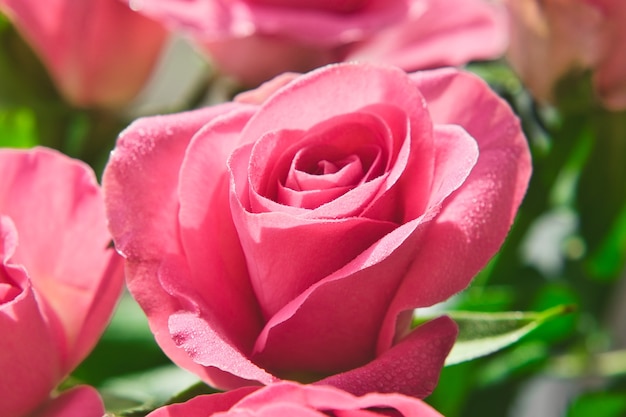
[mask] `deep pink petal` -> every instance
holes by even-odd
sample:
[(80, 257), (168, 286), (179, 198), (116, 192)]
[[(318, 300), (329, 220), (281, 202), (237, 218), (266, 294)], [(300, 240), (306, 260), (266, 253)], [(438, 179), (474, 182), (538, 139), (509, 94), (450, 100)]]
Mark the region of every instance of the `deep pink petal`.
[(363, 395), (371, 392), (390, 393), (398, 393), (415, 397), (422, 398), (430, 394), (436, 385), (446, 357), (453, 345), (457, 334), (456, 324), (450, 319), (445, 316), (431, 321), (415, 329), (395, 346), (364, 366), (346, 372), (331, 376), (315, 383), (334, 386), (356, 395)]
[[(302, 292), (280, 311), (274, 314), (259, 337), (255, 351), (256, 361), (277, 372), (303, 372), (313, 378), (343, 371), (366, 363), (376, 357), (378, 336), (383, 317), (410, 262), (411, 255), (419, 245), (424, 226), (429, 222), (419, 219), (389, 232), (377, 243), (364, 250), (356, 258), (334, 273)], [(341, 326), (336, 323), (350, 323)]]
[(90, 386), (78, 386), (62, 393), (57, 397), (49, 401), (32, 415), (32, 417), (102, 417), (105, 412), (104, 405), (97, 390)]

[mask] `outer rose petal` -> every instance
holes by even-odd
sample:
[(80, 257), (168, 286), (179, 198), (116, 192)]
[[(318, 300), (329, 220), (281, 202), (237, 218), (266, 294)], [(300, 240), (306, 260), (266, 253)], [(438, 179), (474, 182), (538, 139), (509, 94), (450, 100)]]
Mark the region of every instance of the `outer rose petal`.
[(3, 336), (0, 342), (1, 351), (0, 360), (0, 368), (3, 372), (0, 376), (0, 390), (2, 397), (0, 404), (0, 414), (4, 417), (24, 417), (48, 397), (49, 393), (63, 376), (64, 372), (61, 368), (63, 357), (63, 334), (59, 335), (60, 329), (51, 329), (39, 308), (36, 297), (24, 270), (16, 266), (2, 264), (0, 268), (0, 284), (4, 277), (11, 280), (22, 292), (11, 301), (0, 304), (0, 332)]
[(4, 398), (0, 403), (0, 416), (22, 417), (46, 400), (50, 392), (93, 348), (109, 319), (122, 288), (121, 260), (108, 245), (111, 239), (105, 224), (103, 200), (94, 175), (90, 168), (55, 151), (40, 148), (28, 151), (0, 150), (0, 231), (0, 256), (3, 262), (0, 268), (0, 334), (11, 336), (0, 339), (0, 368), (4, 371), (0, 377), (0, 389)]
[(87, 386), (79, 386), (64, 392), (59, 396), (49, 401), (30, 417), (102, 417), (105, 412), (103, 403), (97, 391), (93, 387)]
[[(387, 324), (380, 341), (382, 349), (392, 338), (395, 327), (392, 323), (401, 312), (423, 306), (429, 306), (444, 300), (467, 286), (475, 274), (482, 268), (501, 245), (511, 225), (526, 190), (531, 172), (530, 153), (517, 119), (509, 107), (486, 87), (483, 81), (472, 75), (451, 70), (440, 70), (414, 73), (412, 78), (428, 102), (434, 123), (458, 124), (477, 140), (480, 152), (478, 161), (467, 180), (444, 205), (441, 213), (430, 227), (424, 241), (429, 243), (424, 245), (406, 275), (406, 279), (398, 289), (396, 297), (387, 313)], [(475, 108), (480, 108), (482, 117), (475, 117)], [(454, 262), (450, 262), (450, 254), (454, 254)]]
[(395, 415), (406, 417), (442, 417), (437, 412), (419, 400), (398, 394), (388, 394), (372, 393), (358, 398), (335, 387), (318, 385), (303, 385), (287, 382), (281, 382), (256, 390), (243, 389), (222, 394), (199, 396), (185, 403), (167, 406), (153, 412), (147, 417), (204, 417), (209, 415), (222, 416), (274, 416), (281, 415), (297, 417), (322, 416), (328, 413), (339, 416), (366, 416), (389, 415), (385, 412), (378, 414), (377, 409), (393, 411)]
[(350, 47), (345, 60), (382, 62), (400, 67), (408, 71), (454, 65), (461, 65), (471, 60), (490, 59), (502, 55), (505, 51), (508, 39), (504, 11), (501, 6), (482, 0), (437, 0), (417, 1), (413, 0), (407, 19), (401, 24), (392, 26), (373, 37)]
[(49, 70), (58, 87), (67, 99), (80, 106), (117, 106), (127, 103), (138, 93), (147, 79), (159, 55), (166, 37), (166, 31), (161, 25), (133, 11), (124, 2), (117, 0), (91, 0), (87, 1), (51, 0), (46, 2), (46, 7), (41, 7), (41, 3), (35, 0), (0, 0), (0, 9), (5, 10), (39, 55)]
[(456, 324), (447, 317), (442, 317), (426, 323), (414, 330), (397, 344), (371, 362), (361, 367), (326, 378), (316, 383), (335, 386), (356, 395), (363, 395), (370, 392), (397, 393), (423, 398), (429, 395), (435, 388), (443, 364), (455, 341), (458, 332)]
[(185, 403), (169, 405), (158, 409), (149, 414), (147, 417), (201, 417), (210, 416), (219, 412), (226, 411), (247, 395), (259, 389), (261, 387), (246, 387), (218, 394), (204, 395), (197, 396)]
[[(184, 189), (179, 189), (180, 171), (190, 142), (205, 123), (236, 113), (246, 106), (235, 104), (223, 104), (211, 108), (180, 114), (142, 119), (135, 122), (121, 134), (115, 150), (103, 175), (103, 181), (110, 227), (118, 249), (127, 259), (127, 285), (149, 318), (149, 324), (159, 344), (169, 357), (180, 366), (193, 371), (204, 379), (220, 386), (232, 388), (237, 385), (237, 379), (213, 368), (198, 365), (183, 349), (188, 345), (186, 336), (193, 337), (189, 332), (179, 332), (174, 328), (178, 344), (173, 341), (169, 318), (183, 307), (187, 293), (191, 292), (191, 302), (205, 306), (193, 283), (202, 277), (189, 269), (187, 262), (214, 262), (219, 265), (222, 252), (205, 252), (204, 260), (191, 252), (187, 261), (184, 246), (186, 241), (202, 239), (189, 221), (205, 221), (203, 216), (187, 218), (187, 209), (197, 213), (205, 209), (205, 215), (213, 215), (209, 205), (203, 206), (192, 201), (182, 211), (179, 218), (180, 197), (186, 195)], [(199, 319), (213, 323), (213, 313), (226, 314), (233, 307), (224, 302), (224, 311), (217, 307), (209, 311), (209, 317)], [(224, 345), (228, 336), (221, 332), (212, 332), (209, 337), (214, 337), (212, 346)], [(269, 380), (257, 367), (258, 379)], [(214, 224), (209, 217), (209, 224), (221, 227), (221, 223)], [(218, 232), (206, 236), (218, 236)], [(247, 324), (254, 325), (252, 320)]]
[(27, 270), (36, 292), (41, 296), (43, 312), (50, 321), (58, 320), (65, 334), (63, 366), (64, 372), (69, 372), (86, 356), (96, 343), (109, 320), (122, 288), (122, 261), (109, 246), (111, 238), (106, 225), (102, 195), (93, 172), (83, 163), (69, 158), (55, 151), (41, 148), (28, 152), (3, 150), (0, 154), (0, 211), (12, 219), (18, 232), (20, 243), (11, 262), (23, 265)]

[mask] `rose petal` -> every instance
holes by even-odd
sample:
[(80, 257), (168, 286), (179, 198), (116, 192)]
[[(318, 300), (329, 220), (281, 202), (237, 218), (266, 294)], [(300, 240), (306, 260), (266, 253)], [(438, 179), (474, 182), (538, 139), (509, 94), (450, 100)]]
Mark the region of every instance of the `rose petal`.
[(356, 395), (363, 395), (371, 392), (388, 393), (398, 393), (420, 398), (428, 396), (436, 386), (443, 363), (454, 343), (457, 333), (457, 326), (452, 320), (446, 317), (440, 317), (417, 328), (395, 346), (364, 366), (346, 372), (331, 376), (315, 383), (334, 386)]
[(50, 401), (37, 411), (32, 417), (102, 417), (105, 412), (103, 403), (96, 389), (90, 386), (78, 386), (64, 392), (58, 397)]
[[(447, 199), (441, 213), (435, 220), (425, 238), (428, 244), (424, 245), (407, 274), (387, 314), (385, 330), (381, 336), (381, 347), (386, 346), (393, 337), (396, 326), (392, 323), (401, 312), (421, 306), (429, 306), (444, 300), (466, 287), (472, 278), (498, 250), (513, 220), (526, 189), (531, 171), (530, 154), (518, 121), (509, 106), (493, 93), (482, 80), (469, 74), (448, 70), (414, 73), (412, 77), (428, 101), (435, 123), (458, 124), (474, 137), (479, 147), (479, 158), (469, 177), (451, 198)], [(445, 158), (437, 166), (445, 168)], [(450, 254), (454, 254), (454, 262), (449, 261)], [(481, 109), (477, 116), (474, 109)]]
[(228, 336), (229, 340), (241, 349), (250, 350), (254, 342), (254, 336), (262, 328), (262, 318), (250, 284), (243, 254), (230, 212), (228, 192), (229, 180), (226, 164), (229, 155), (238, 144), (237, 136), (256, 108), (242, 105), (241, 109), (216, 119), (199, 131), (189, 145), (181, 167), (178, 191), (180, 204), (180, 236), (190, 273), (186, 283), (206, 305), (216, 322), (229, 323), (227, 327), (222, 329)]
[(220, 412), (229, 410), (235, 404), (247, 395), (259, 389), (261, 387), (246, 387), (226, 392), (208, 395), (199, 395), (184, 403), (176, 404), (172, 404), (158, 409), (149, 414), (145, 417), (193, 417), (208, 416)]
[(0, 404), (0, 415), (10, 417), (20, 417), (26, 415), (48, 397), (49, 393), (63, 376), (65, 371), (61, 369), (64, 352), (64, 335), (58, 326), (53, 329), (41, 312), (37, 300), (25, 271), (19, 266), (2, 264), (0, 268), (0, 281), (10, 281), (14, 290), (19, 290), (19, 294), (0, 305), (0, 334), (4, 335), (0, 360), (0, 368), (2, 372), (0, 379), (0, 390), (2, 397)]
[(344, 60), (382, 62), (411, 71), (444, 66), (457, 66), (472, 60), (491, 59), (504, 53), (507, 46), (507, 32), (505, 12), (501, 6), (482, 0), (413, 0), (407, 18), (400, 24), (394, 25), (352, 48)]
[[(96, 343), (109, 319), (122, 288), (121, 261), (109, 246), (111, 238), (106, 224), (102, 194), (92, 170), (85, 164), (48, 149), (38, 148), (30, 151), (6, 150), (0, 153), (0, 205), (2, 212), (10, 217), (19, 233), (20, 242), (11, 261), (25, 266), (46, 315), (52, 321), (59, 319), (66, 335), (67, 356), (63, 360), (64, 369), (68, 371), (74, 368), (88, 353)], [(49, 219), (52, 213), (54, 220)]]
[(165, 254), (182, 255), (183, 251), (179, 237), (178, 218), (179, 214), (178, 189), (179, 170), (187, 147), (193, 136), (203, 125), (214, 118), (228, 113), (240, 105), (226, 104), (206, 109), (168, 116), (160, 116), (138, 120), (122, 133), (103, 175), (103, 187), (105, 191), (109, 225), (119, 251), (127, 258), (126, 267), (127, 285), (148, 317), (151, 328), (160, 346), (174, 362), (210, 381), (205, 369), (192, 361), (172, 340), (168, 330), (168, 317), (180, 308), (178, 303), (161, 287), (159, 274), (169, 274), (175, 277), (187, 271), (165, 271), (168, 266), (160, 267)]
[(176, 345), (184, 349), (191, 359), (196, 363), (206, 367), (214, 367), (241, 378), (266, 384), (274, 382), (275, 378), (251, 362), (243, 353), (239, 351), (232, 344), (226, 343), (216, 331), (216, 325), (193, 313), (183, 312), (169, 315), (169, 330)]

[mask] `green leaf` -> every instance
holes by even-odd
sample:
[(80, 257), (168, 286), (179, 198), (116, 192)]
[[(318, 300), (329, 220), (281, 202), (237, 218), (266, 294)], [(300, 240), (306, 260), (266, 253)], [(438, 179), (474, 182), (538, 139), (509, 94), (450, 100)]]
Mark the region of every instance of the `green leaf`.
[(587, 394), (580, 397), (575, 400), (567, 414), (567, 417), (585, 417), (589, 416), (602, 417), (620, 417), (626, 415), (626, 395), (623, 393), (603, 393), (598, 393)]
[[(515, 343), (545, 322), (552, 319), (574, 311), (574, 307), (570, 305), (562, 305), (540, 312), (510, 312), (488, 313), (455, 311), (447, 313), (459, 326), (459, 334), (456, 342), (445, 362), (446, 366), (457, 364), (487, 355), (502, 349)], [(420, 317), (417, 321), (422, 322), (424, 318)]]
[(184, 394), (193, 389), (193, 393), (212, 393), (216, 391), (203, 383), (199, 383), (196, 376), (173, 365), (168, 365), (137, 374), (126, 375), (108, 380), (98, 388), (102, 395), (107, 410), (115, 415), (125, 416), (146, 414), (159, 407), (181, 397), (183, 401), (191, 397)]

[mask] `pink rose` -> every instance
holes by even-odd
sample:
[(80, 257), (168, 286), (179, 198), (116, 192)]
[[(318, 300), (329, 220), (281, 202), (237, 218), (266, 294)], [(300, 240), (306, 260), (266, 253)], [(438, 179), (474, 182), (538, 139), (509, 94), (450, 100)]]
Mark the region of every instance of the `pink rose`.
[(41, 2), (36, 0), (0, 0), (0, 10), (5, 12), (38, 54), (50, 73), (57, 87), (66, 99), (77, 106), (94, 106), (113, 107), (126, 104), (138, 93), (149, 76), (164, 44), (167, 32), (160, 24), (135, 12), (120, 0), (48, 0), (43, 7)]
[(185, 403), (166, 406), (151, 413), (148, 417), (205, 417), (209, 416), (264, 417), (286, 416), (299, 417), (324, 417), (329, 415), (358, 417), (387, 416), (391, 415), (401, 417), (442, 417), (439, 413), (420, 400), (398, 394), (387, 394), (371, 393), (359, 398), (331, 386), (309, 385), (301, 385), (289, 382), (281, 382), (263, 388), (249, 387), (222, 394), (199, 396)]
[(371, 391), (391, 391), (420, 396), (433, 388), (443, 361), (454, 340), (457, 328), (447, 317), (410, 331), (412, 309), (434, 305), (464, 288), (501, 245), (524, 194), (530, 172), (529, 150), (514, 113), (479, 78), (453, 69), (407, 74), (397, 68), (358, 64), (330, 65), (305, 75), (286, 75), (232, 102), (195, 111), (138, 120), (121, 134), (103, 177), (108, 216), (117, 249), (127, 258), (127, 285), (145, 311), (160, 347), (176, 362), (215, 386), (228, 389), (250, 383), (268, 384), (280, 378), (308, 381), (321, 380), (358, 395)]
[(0, 415), (4, 417), (23, 417), (44, 404), (43, 415), (53, 409), (64, 410), (76, 403), (85, 404), (82, 414), (62, 414), (81, 416), (101, 415), (102, 404), (95, 390), (87, 387), (78, 388), (49, 403), (49, 394), (91, 351), (108, 322), (123, 285), (121, 259), (108, 246), (110, 239), (105, 220), (103, 199), (93, 172), (84, 164), (47, 149), (40, 148), (30, 151), (0, 150), (0, 260), (0, 334), (4, 335), (0, 340), (0, 393)]
[(626, 42), (626, 4), (620, 0), (551, 0), (540, 2), (533, 0), (508, 0), (508, 5), (511, 16), (511, 43), (508, 55), (509, 61), (535, 96), (541, 100), (546, 101), (552, 99), (553, 89), (558, 80), (570, 71), (591, 69), (596, 90), (603, 104), (610, 109), (617, 110), (626, 109), (626, 53), (623, 46)]
[(505, 50), (507, 33), (501, 8), (484, 0), (353, 0), (347, 1), (237, 0), (152, 0), (140, 3), (139, 10), (177, 30), (190, 34), (207, 52), (220, 69), (245, 84), (254, 86), (284, 71), (307, 71), (328, 63), (357, 59), (396, 65), (406, 70), (424, 69), (439, 66), (463, 64), (473, 59), (485, 59), (499, 57)]

